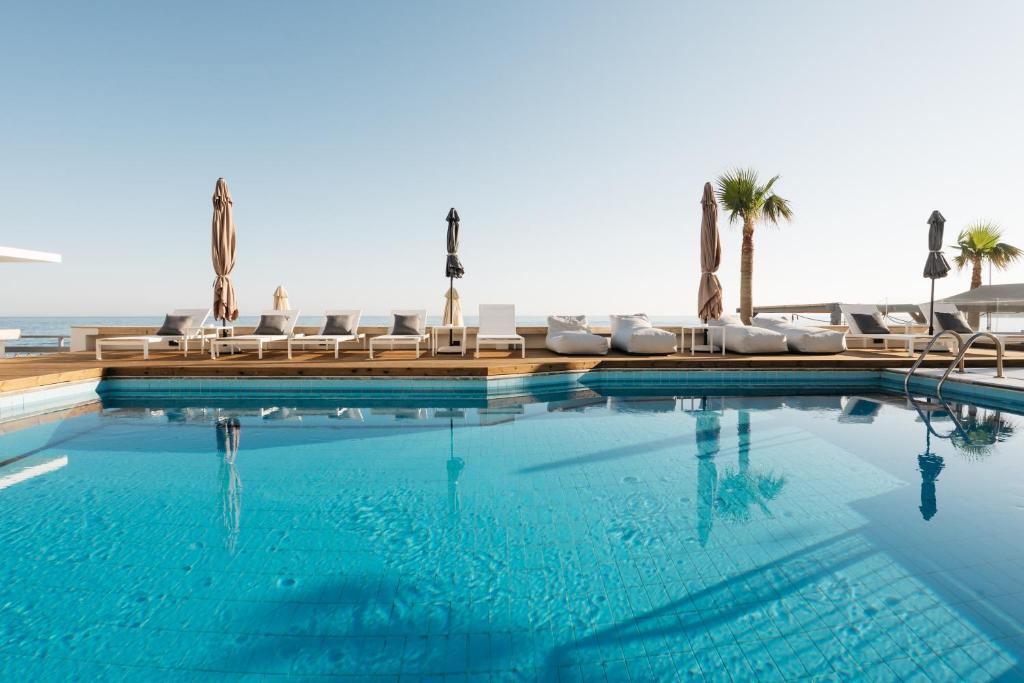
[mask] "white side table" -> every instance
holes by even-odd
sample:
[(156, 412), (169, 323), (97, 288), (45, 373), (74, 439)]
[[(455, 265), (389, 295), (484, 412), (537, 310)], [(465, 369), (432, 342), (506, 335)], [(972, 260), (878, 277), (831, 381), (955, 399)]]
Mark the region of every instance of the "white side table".
[[(687, 325), (682, 327), (682, 336), (689, 332), (691, 342), (690, 347), (691, 355), (695, 354), (697, 350), (695, 341), (697, 332), (707, 332), (712, 329), (717, 329), (721, 330), (721, 354), (725, 355), (726, 351), (725, 348), (726, 330), (724, 326), (712, 326), (705, 324), (700, 325)], [(702, 347), (701, 352), (714, 353), (714, 347), (711, 343)]]
[[(235, 330), (233, 325), (208, 324), (203, 326), (200, 331), (201, 341), (201, 352), (205, 351), (207, 341), (211, 341), (211, 347), (214, 340), (219, 339), (234, 337)], [(230, 349), (230, 353), (234, 353), (234, 349)]]
[[(451, 325), (431, 326), (431, 347), (432, 355), (437, 355), (437, 353), (457, 353), (465, 357), (467, 335), (467, 329), (465, 325), (461, 326)], [(449, 345), (439, 346), (439, 333), (450, 334), (453, 340), (458, 339), (459, 345)]]

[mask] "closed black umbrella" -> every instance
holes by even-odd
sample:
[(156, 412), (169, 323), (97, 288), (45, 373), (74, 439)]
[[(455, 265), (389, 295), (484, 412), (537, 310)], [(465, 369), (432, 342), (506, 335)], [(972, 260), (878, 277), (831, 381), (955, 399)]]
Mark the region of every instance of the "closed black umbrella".
[(934, 296), (935, 280), (946, 276), (951, 268), (942, 251), (942, 245), (945, 219), (938, 210), (934, 210), (927, 221), (930, 227), (928, 241), (929, 253), (924, 270), (924, 277), (931, 280), (931, 287), (928, 335), (934, 334)]
[[(457, 278), (461, 279), (465, 271), (458, 257), (460, 218), (456, 209), (452, 206), (446, 218), (448, 224), (446, 244), (447, 250), (446, 270), (445, 275), (451, 279), (446, 303), (445, 322), (449, 324), (455, 324), (453, 307), (454, 293), (453, 280)], [(452, 346), (452, 331), (450, 330), (449, 346)]]

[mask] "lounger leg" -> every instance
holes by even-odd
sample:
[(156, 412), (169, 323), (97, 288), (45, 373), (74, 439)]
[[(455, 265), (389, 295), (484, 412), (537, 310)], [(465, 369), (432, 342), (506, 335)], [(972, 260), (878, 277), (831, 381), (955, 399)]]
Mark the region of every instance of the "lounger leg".
[(149, 358), (149, 345), (148, 340), (147, 342), (143, 342), (143, 354), (144, 360), (148, 360)]
[(292, 344), (290, 340), (287, 344), (287, 356), (288, 360), (292, 360), (293, 359), (292, 352)]
[(102, 349), (101, 344), (98, 340), (95, 345), (96, 351), (96, 360), (100, 361), (103, 360), (102, 357)]
[(371, 339), (369, 343), (369, 358), (372, 359), (374, 358), (374, 346)]
[(526, 348), (525, 345), (525, 339), (522, 343), (522, 352), (521, 357), (525, 359)]
[(183, 343), (184, 357), (188, 358), (188, 341), (189, 343), (188, 337), (183, 338)]
[(257, 343), (258, 353), (258, 359), (262, 360), (263, 356), (263, 345), (262, 341), (258, 341)]

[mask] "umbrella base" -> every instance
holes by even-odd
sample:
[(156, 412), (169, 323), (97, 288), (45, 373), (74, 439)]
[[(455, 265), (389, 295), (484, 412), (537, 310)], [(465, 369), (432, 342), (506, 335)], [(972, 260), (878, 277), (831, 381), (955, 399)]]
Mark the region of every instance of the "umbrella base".
[(440, 346), (436, 349), (436, 353), (462, 354), (464, 349), (458, 342), (453, 343), (455, 344), (449, 345)]
[(706, 344), (697, 344), (692, 347), (692, 350), (696, 352), (716, 353), (722, 349), (714, 345)]

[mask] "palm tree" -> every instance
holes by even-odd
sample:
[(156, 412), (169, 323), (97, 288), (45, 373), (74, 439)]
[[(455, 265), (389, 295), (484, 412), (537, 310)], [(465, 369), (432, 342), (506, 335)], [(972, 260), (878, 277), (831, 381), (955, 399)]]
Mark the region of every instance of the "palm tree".
[[(978, 221), (969, 226), (959, 234), (957, 244), (952, 247), (959, 250), (959, 254), (953, 260), (959, 271), (972, 266), (972, 273), (970, 289), (980, 287), (982, 283), (982, 265), (986, 261), (1002, 271), (1020, 258), (1024, 252), (1019, 248), (1000, 241), (1002, 237), (1002, 229), (994, 222)], [(980, 322), (980, 312), (969, 313), (968, 320), (971, 327), (977, 329)]]
[(741, 258), (740, 313), (744, 324), (750, 324), (752, 313), (752, 282), (754, 249), (753, 238), (756, 224), (763, 219), (776, 226), (781, 219), (791, 220), (793, 214), (788, 201), (773, 192), (772, 188), (779, 176), (772, 177), (766, 184), (760, 184), (757, 171), (750, 169), (735, 169), (720, 176), (716, 182), (718, 188), (717, 193), (720, 204), (730, 213), (729, 218), (731, 223), (741, 218), (743, 223), (743, 235)]

